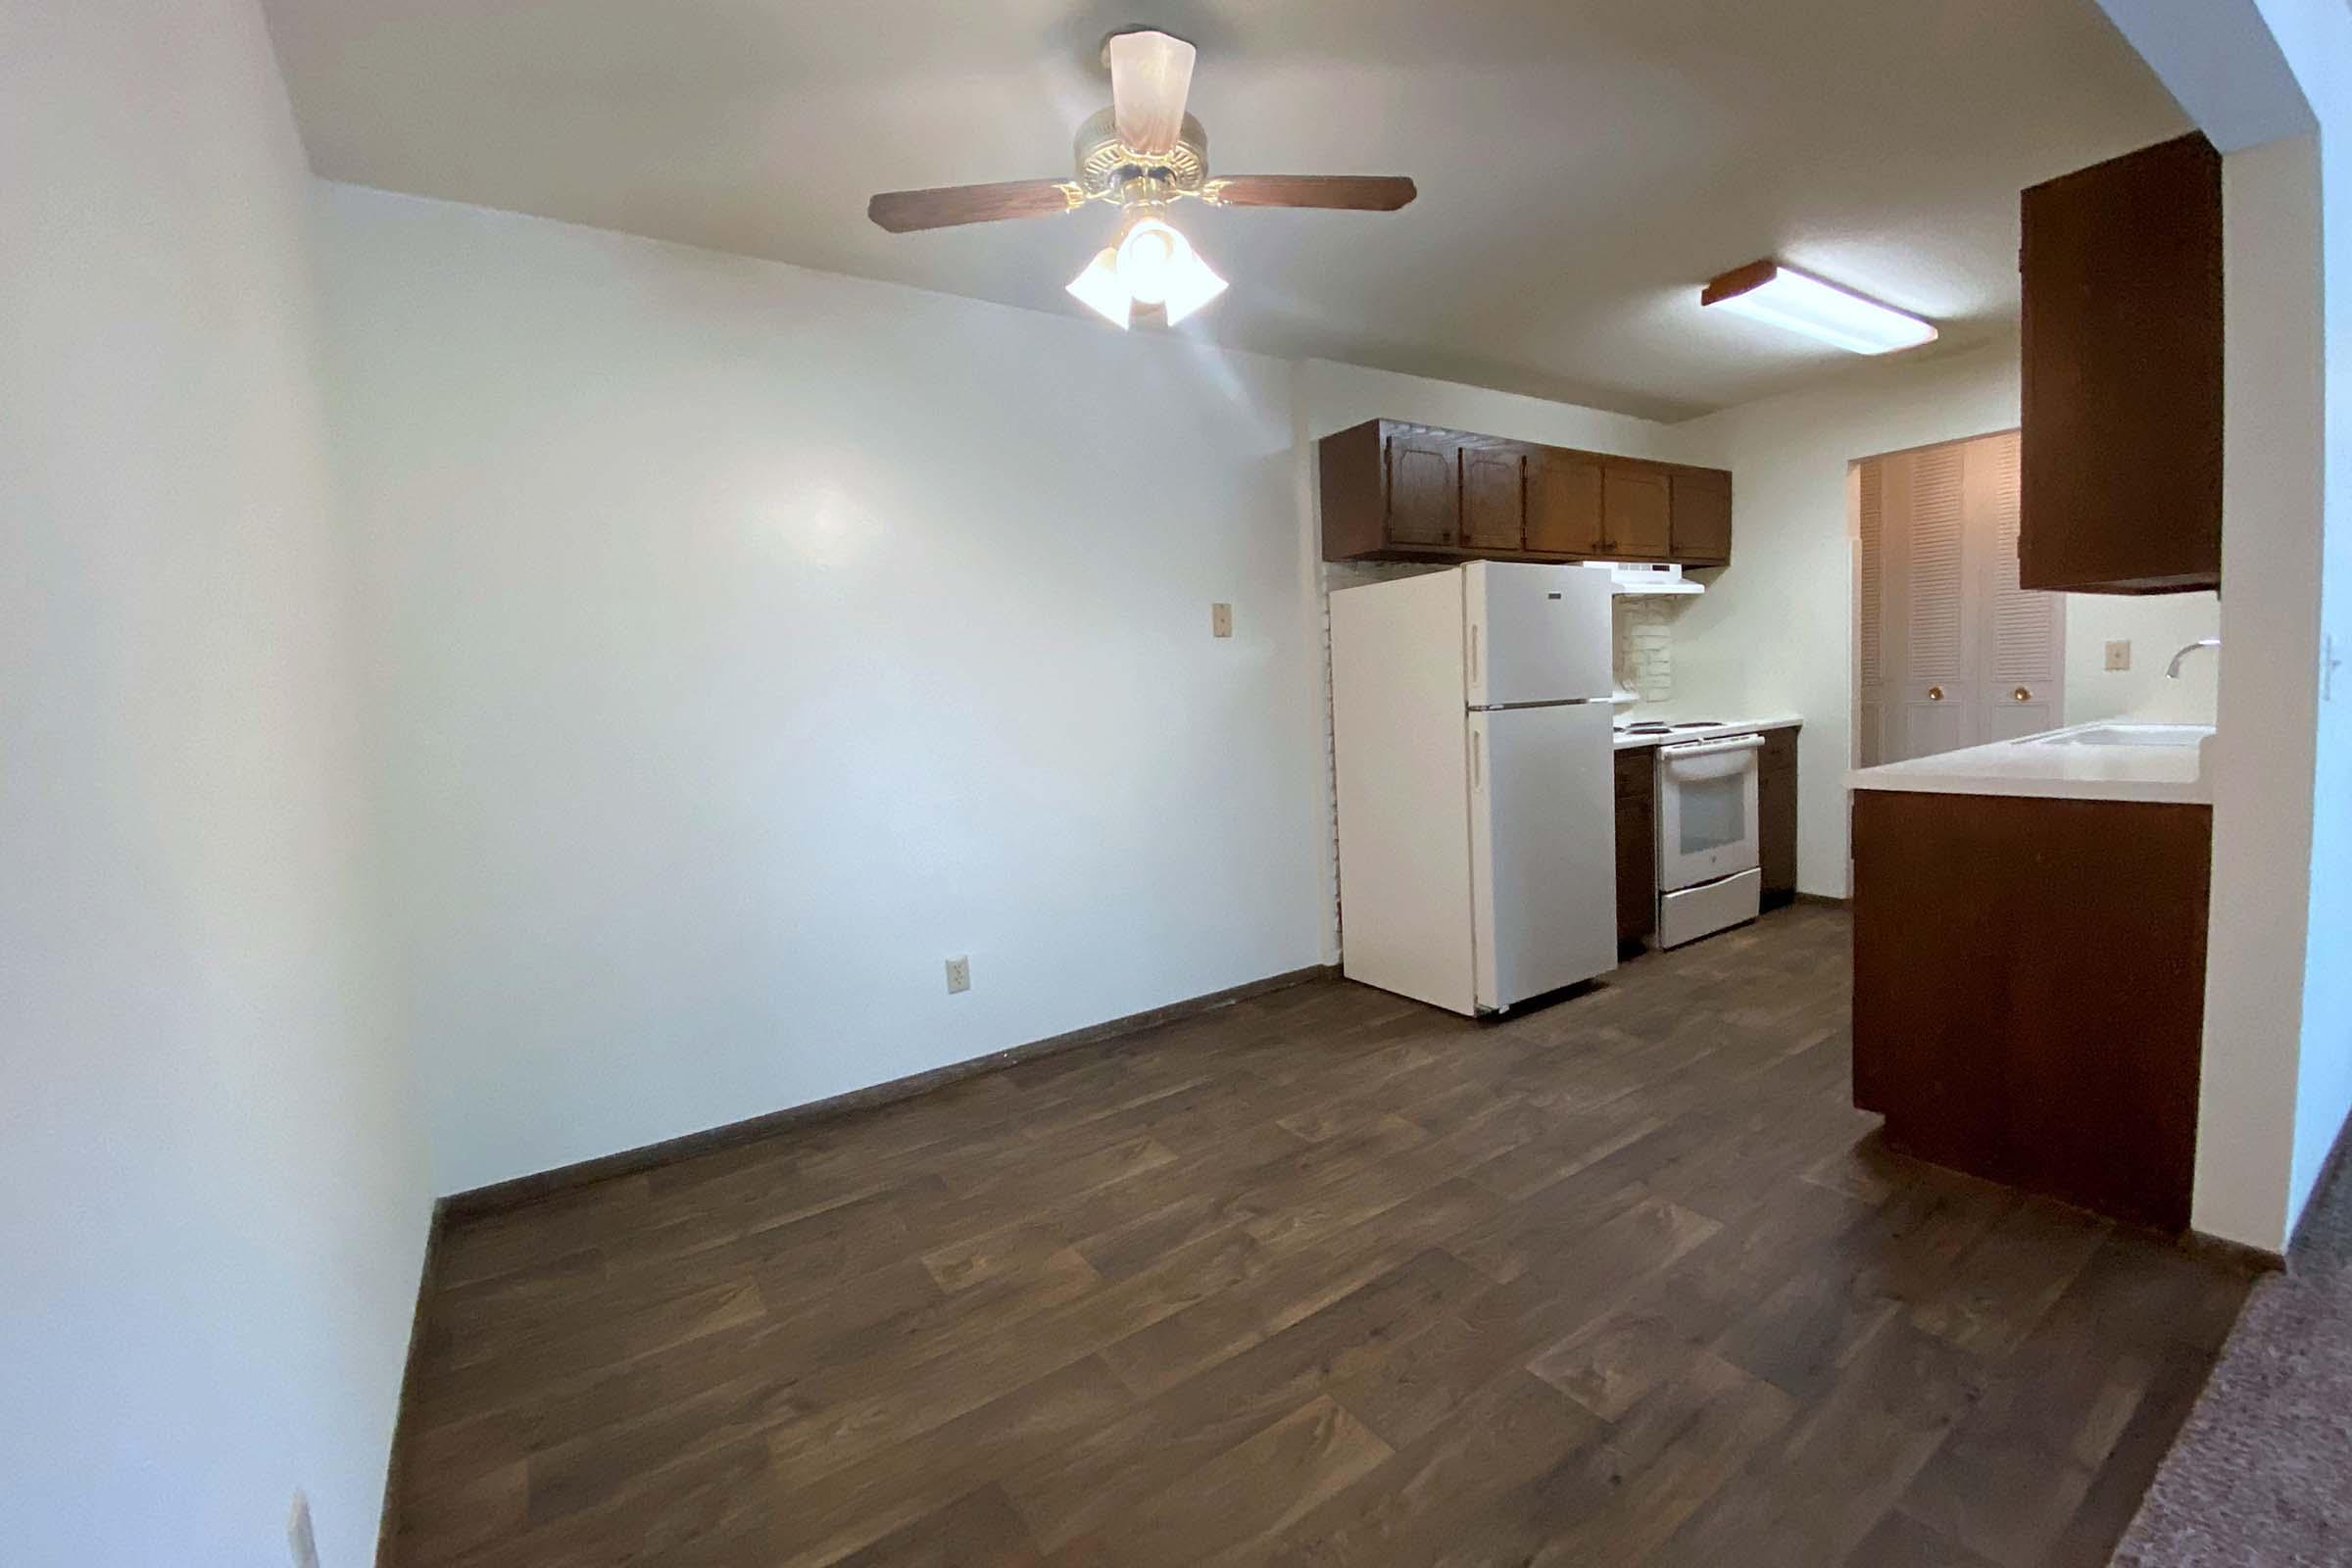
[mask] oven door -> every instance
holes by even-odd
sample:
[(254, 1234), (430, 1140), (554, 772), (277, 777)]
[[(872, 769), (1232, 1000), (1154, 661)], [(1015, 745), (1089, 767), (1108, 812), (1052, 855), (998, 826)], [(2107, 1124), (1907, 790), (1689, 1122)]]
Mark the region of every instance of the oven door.
[(1757, 772), (1763, 741), (1759, 735), (1743, 735), (1660, 748), (1658, 756), (1658, 863), (1660, 892), (1671, 892), (1758, 867), (1759, 861), (1757, 819)]

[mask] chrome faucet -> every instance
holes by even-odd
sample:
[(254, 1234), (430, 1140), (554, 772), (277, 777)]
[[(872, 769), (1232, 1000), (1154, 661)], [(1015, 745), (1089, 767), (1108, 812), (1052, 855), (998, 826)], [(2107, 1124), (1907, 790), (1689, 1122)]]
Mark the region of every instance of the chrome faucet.
[(2180, 675), (2180, 667), (2183, 661), (2188, 655), (2200, 649), (2220, 649), (2221, 639), (2217, 637), (2209, 637), (2194, 641), (2182, 647), (2173, 656), (2166, 672), (2168, 679), (2178, 680)]

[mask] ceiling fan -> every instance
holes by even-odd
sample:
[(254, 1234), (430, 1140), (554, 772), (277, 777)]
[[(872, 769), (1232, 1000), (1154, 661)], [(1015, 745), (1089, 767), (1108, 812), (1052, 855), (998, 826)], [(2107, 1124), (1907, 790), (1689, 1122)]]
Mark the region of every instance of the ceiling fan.
[(869, 219), (892, 233), (998, 220), (1067, 214), (1097, 200), (1118, 207), (1124, 216), (1112, 239), (1066, 287), (1076, 299), (1121, 327), (1156, 317), (1173, 325), (1210, 302), (1228, 286), (1166, 219), (1177, 201), (1195, 198), (1213, 206), (1308, 208), (1384, 212), (1401, 209), (1418, 194), (1412, 179), (1400, 176), (1320, 175), (1208, 175), (1206, 131), (1185, 109), (1197, 52), (1192, 44), (1163, 32), (1140, 28), (1112, 34), (1102, 51), (1111, 73), (1113, 104), (1082, 122), (1075, 136), (1076, 178), (1069, 180), (1029, 180), (881, 193), (869, 201)]

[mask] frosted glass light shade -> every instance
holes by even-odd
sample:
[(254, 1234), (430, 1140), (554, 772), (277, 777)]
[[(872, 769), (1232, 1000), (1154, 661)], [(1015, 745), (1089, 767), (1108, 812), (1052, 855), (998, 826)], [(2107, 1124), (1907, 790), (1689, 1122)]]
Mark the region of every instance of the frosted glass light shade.
[(1067, 292), (1107, 320), (1123, 329), (1129, 328), (1133, 303), (1129, 289), (1120, 276), (1115, 249), (1105, 248), (1097, 255), (1084, 270), (1066, 285)]
[(1188, 245), (1167, 281), (1163, 306), (1169, 325), (1177, 324), (1223, 293), (1229, 285)]

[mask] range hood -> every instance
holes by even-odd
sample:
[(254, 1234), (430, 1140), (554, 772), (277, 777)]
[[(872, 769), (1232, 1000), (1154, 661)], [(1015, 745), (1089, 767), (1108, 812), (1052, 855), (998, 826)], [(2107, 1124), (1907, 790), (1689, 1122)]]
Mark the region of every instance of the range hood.
[(1594, 562), (1582, 563), (1588, 567), (1612, 573), (1613, 593), (1633, 595), (1696, 595), (1705, 591), (1700, 583), (1686, 579), (1681, 565), (1649, 563)]

